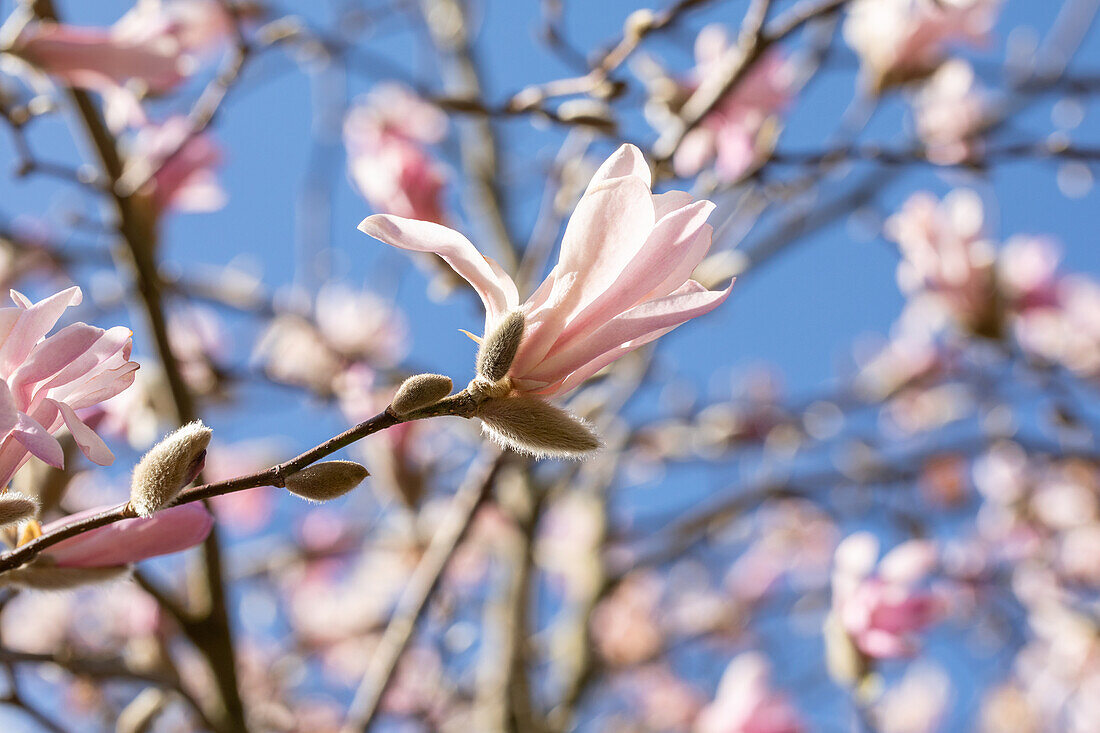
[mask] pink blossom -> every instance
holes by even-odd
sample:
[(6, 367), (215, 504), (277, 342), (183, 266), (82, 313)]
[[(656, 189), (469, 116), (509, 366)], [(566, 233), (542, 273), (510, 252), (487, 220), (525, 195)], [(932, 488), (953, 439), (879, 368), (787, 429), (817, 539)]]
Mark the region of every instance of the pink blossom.
[[(130, 564), (154, 557), (179, 552), (203, 542), (213, 527), (213, 516), (199, 503), (195, 502), (165, 509), (148, 518), (127, 519), (88, 531), (60, 542), (46, 549), (43, 553), (61, 567), (106, 567)], [(101, 506), (61, 518), (42, 527), (45, 534), (113, 507)]]
[(911, 655), (917, 649), (911, 636), (935, 622), (942, 614), (941, 604), (936, 596), (917, 587), (936, 565), (937, 557), (934, 547), (926, 541), (914, 540), (899, 545), (883, 557), (874, 574), (878, 543), (871, 534), (861, 532), (848, 537), (837, 547), (833, 580), (833, 607), (843, 629), (862, 653), (873, 658), (884, 659)]
[[(682, 177), (694, 176), (713, 159), (718, 177), (725, 181), (736, 181), (760, 159), (761, 137), (767, 122), (790, 105), (793, 82), (789, 66), (779, 51), (769, 50), (751, 66), (739, 83), (731, 89), (697, 127), (687, 133), (676, 152), (673, 161), (676, 174)], [(689, 92), (716, 72), (730, 45), (725, 29), (719, 25), (711, 25), (701, 31), (695, 42), (696, 68), (684, 91)]]
[(911, 296), (926, 294), (953, 319), (972, 332), (994, 336), (999, 329), (999, 314), (994, 310), (993, 286), (994, 246), (984, 233), (984, 213), (981, 200), (975, 192), (965, 189), (956, 189), (939, 201), (929, 193), (919, 192), (910, 197), (899, 212), (888, 218), (885, 227), (885, 235), (897, 244), (903, 258), (896, 274), (901, 291)]
[(8, 53), (37, 70), (69, 86), (99, 93), (103, 96), (108, 123), (115, 129), (142, 122), (144, 116), (132, 85), (139, 84), (145, 92), (162, 93), (172, 90), (187, 77), (186, 64), (178, 45), (160, 37), (134, 38), (107, 28), (73, 26), (47, 22), (31, 22), (25, 26), (7, 49)]
[(115, 457), (102, 440), (75, 412), (95, 405), (119, 393), (132, 384), (138, 364), (130, 361), (131, 332), (122, 326), (106, 330), (76, 322), (46, 337), (68, 307), (80, 303), (82, 296), (80, 288), (72, 287), (35, 304), (16, 291), (10, 292), (16, 307), (0, 308), (0, 332), (5, 334), (0, 342), (0, 419), (3, 423), (4, 438), (0, 443), (0, 486), (6, 486), (16, 471), (33, 455), (60, 469), (64, 458), (61, 445), (53, 435), (65, 425), (88, 460), (101, 465), (110, 465)]
[(799, 733), (805, 729), (797, 712), (783, 695), (772, 690), (769, 684), (769, 665), (761, 654), (754, 652), (746, 652), (732, 659), (722, 677), (714, 701), (705, 707), (695, 721), (694, 733)]
[(942, 65), (915, 95), (913, 107), (917, 133), (926, 148), (926, 155), (931, 162), (941, 165), (953, 165), (977, 158), (981, 150), (981, 140), (974, 138), (981, 132), (987, 121), (989, 104), (975, 82), (973, 68), (963, 60), (950, 60)]
[(354, 289), (337, 283), (328, 283), (318, 290), (314, 305), (314, 318), (319, 332), (329, 346), (345, 358), (363, 360), (375, 367), (386, 368), (395, 366), (405, 354), (407, 341), (407, 329), (405, 317), (391, 302), (367, 290)]
[(428, 145), (439, 142), (445, 134), (447, 122), (442, 112), (399, 84), (384, 84), (377, 87), (349, 112), (344, 127), (344, 138), (349, 158), (349, 173), (355, 185), (371, 206), (380, 212), (438, 223), (444, 220), (441, 195), (447, 177), (443, 167), (433, 159), (427, 149)]
[(689, 277), (710, 248), (712, 229), (705, 221), (715, 206), (707, 200), (693, 201), (689, 193), (677, 191), (653, 195), (650, 190), (650, 171), (640, 151), (632, 145), (624, 145), (601, 166), (588, 186), (566, 228), (557, 265), (529, 299), (521, 305), (515, 283), (495, 262), (484, 256), (460, 233), (436, 224), (380, 214), (363, 220), (359, 229), (395, 247), (438, 254), (477, 290), (486, 309), (486, 334), (510, 311), (522, 309), (526, 323), (523, 338), (508, 375), (515, 390), (547, 397), (568, 392), (618, 358), (655, 339), (688, 320), (711, 311), (726, 299), (730, 290), (710, 291)]
[(222, 151), (211, 136), (205, 133), (193, 134), (190, 122), (181, 114), (159, 123), (147, 123), (140, 128), (133, 139), (127, 163), (128, 168), (135, 166), (146, 167), (153, 172), (150, 180), (143, 192), (150, 196), (155, 210), (159, 213), (172, 209), (181, 211), (200, 212), (217, 210), (224, 206), (226, 197), (216, 177), (215, 168), (222, 163)]
[(982, 43), (996, 19), (1000, 0), (857, 0), (848, 6), (848, 14), (843, 31), (846, 41), (859, 56), (864, 83), (875, 93), (891, 86), (928, 76), (943, 59), (946, 48), (952, 42)]

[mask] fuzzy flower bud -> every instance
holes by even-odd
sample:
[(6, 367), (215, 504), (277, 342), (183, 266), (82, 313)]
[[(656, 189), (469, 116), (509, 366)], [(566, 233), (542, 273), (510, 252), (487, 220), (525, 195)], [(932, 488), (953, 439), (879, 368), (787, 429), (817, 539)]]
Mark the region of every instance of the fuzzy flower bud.
[(497, 442), (518, 452), (538, 457), (578, 458), (600, 447), (599, 439), (589, 425), (579, 418), (543, 400), (527, 396), (520, 395), (497, 399), (490, 399), (480, 406), (478, 416), (483, 422), (486, 432)]
[(156, 445), (143, 457), (134, 470), (132, 479), (130, 505), (140, 517), (149, 517), (172, 502), (183, 488), (196, 478), (201, 471), (205, 462), (206, 450), (213, 432), (200, 421), (194, 421), (176, 430)]
[(337, 498), (356, 488), (369, 474), (366, 468), (359, 464), (351, 461), (335, 460), (312, 465), (287, 477), (285, 483), (286, 490), (310, 501), (321, 502)]
[(55, 565), (50, 559), (41, 558), (28, 564), (0, 575), (0, 583), (29, 589), (54, 591), (72, 589), (80, 586), (110, 581), (121, 577), (128, 573), (129, 566), (89, 567), (66, 567)]
[(36, 516), (39, 509), (39, 503), (34, 499), (18, 492), (8, 491), (0, 494), (0, 527), (18, 523)]
[(517, 310), (507, 314), (490, 334), (482, 341), (477, 358), (477, 371), (478, 375), (494, 383), (505, 377), (516, 355), (522, 339), (525, 325), (524, 314)]
[(412, 376), (405, 380), (399, 388), (389, 407), (389, 411), (395, 415), (401, 417), (417, 410), (434, 404), (446, 397), (451, 393), (453, 386), (452, 380), (444, 375), (425, 373)]

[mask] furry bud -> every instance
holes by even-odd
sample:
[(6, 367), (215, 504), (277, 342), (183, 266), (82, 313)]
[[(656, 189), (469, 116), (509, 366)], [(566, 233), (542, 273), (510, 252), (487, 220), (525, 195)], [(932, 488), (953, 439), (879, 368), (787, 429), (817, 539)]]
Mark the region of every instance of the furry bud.
[(505, 377), (516, 355), (523, 336), (525, 321), (523, 313), (517, 310), (507, 314), (490, 334), (487, 334), (480, 347), (477, 359), (477, 374), (491, 382), (497, 382)]
[(39, 504), (35, 499), (14, 491), (7, 491), (0, 494), (0, 527), (13, 524), (36, 517), (39, 509)]
[(284, 486), (292, 493), (311, 501), (322, 502), (337, 498), (356, 488), (369, 474), (366, 468), (359, 464), (351, 461), (336, 460), (313, 464), (287, 477)]
[(434, 404), (446, 397), (451, 393), (453, 386), (452, 380), (448, 377), (436, 374), (426, 373), (410, 377), (404, 381), (397, 391), (389, 407), (389, 411), (400, 417), (420, 409)]
[(589, 425), (579, 418), (541, 399), (521, 395), (499, 399), (491, 399), (482, 404), (478, 412), (487, 433), (500, 444), (522, 453), (538, 457), (582, 458), (584, 454), (600, 448), (600, 441)]
[(140, 517), (149, 517), (172, 502), (183, 488), (196, 478), (205, 463), (206, 450), (213, 432), (200, 421), (194, 421), (174, 431), (151, 449), (141, 460), (135, 468), (132, 476), (130, 505)]
[(129, 573), (129, 566), (91, 567), (60, 567), (45, 559), (39, 559), (0, 575), (0, 585), (7, 584), (34, 590), (67, 590), (81, 586), (115, 580)]

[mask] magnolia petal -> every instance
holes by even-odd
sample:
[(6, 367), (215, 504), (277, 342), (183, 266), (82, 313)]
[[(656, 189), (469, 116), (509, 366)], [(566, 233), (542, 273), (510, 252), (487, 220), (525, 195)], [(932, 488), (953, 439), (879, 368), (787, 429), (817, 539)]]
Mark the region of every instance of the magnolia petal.
[[(715, 208), (713, 203), (702, 200), (676, 210), (657, 222), (641, 250), (630, 260), (619, 274), (599, 296), (570, 322), (554, 345), (553, 352), (565, 351), (617, 316), (636, 306), (683, 265), (685, 245), (693, 244), (695, 237)], [(683, 285), (686, 275), (675, 287)]]
[(29, 398), (28, 390), (36, 383), (53, 376), (65, 368), (93, 346), (105, 332), (101, 329), (82, 323), (76, 323), (63, 328), (34, 347), (24, 362), (14, 372), (8, 380), (13, 389), (24, 400)]
[(43, 386), (42, 389), (51, 389), (60, 387), (88, 374), (105, 363), (117, 354), (128, 349), (131, 342), (132, 332), (126, 327), (118, 326), (105, 331), (91, 347), (68, 364)]
[(358, 228), (365, 233), (392, 246), (408, 250), (434, 253), (441, 257), (458, 274), (470, 283), (483, 300), (490, 322), (519, 304), (518, 292), (514, 282), (495, 262), (481, 254), (467, 238), (450, 228), (430, 222), (413, 220), (389, 215), (374, 215), (363, 220)]
[(586, 190), (586, 195), (610, 180), (629, 176), (637, 179), (647, 187), (651, 187), (652, 180), (650, 168), (646, 162), (644, 156), (638, 148), (631, 144), (623, 144), (602, 164), (593, 176)]
[[(79, 304), (83, 298), (80, 288), (74, 286), (30, 306), (25, 309), (0, 348), (0, 368), (7, 374), (24, 361), (34, 347), (54, 326), (68, 307)], [(12, 296), (18, 303), (17, 294), (13, 290)]]
[(527, 335), (513, 366), (513, 374), (522, 377), (544, 358), (571, 318), (610, 287), (618, 275), (643, 246), (654, 225), (652, 200), (648, 185), (636, 177), (618, 177), (590, 190), (581, 199), (569, 221), (563, 239), (559, 261), (554, 270), (554, 286), (543, 307), (528, 312)]
[(101, 466), (111, 465), (114, 460), (114, 454), (100, 437), (76, 415), (75, 411), (65, 403), (54, 400), (48, 400), (56, 406), (63, 418), (66, 425), (83, 454), (94, 463)]
[(48, 464), (59, 469), (64, 467), (64, 454), (60, 443), (41, 424), (24, 413), (19, 413), (17, 425), (13, 432), (14, 438), (31, 453)]
[(540, 365), (536, 371), (522, 376), (554, 382), (561, 379), (605, 353), (629, 344), (650, 333), (679, 325), (688, 320), (710, 312), (728, 297), (732, 284), (725, 291), (708, 291), (695, 281), (690, 281), (672, 295), (643, 303), (612, 319), (585, 338), (556, 353)]
[[(43, 555), (54, 560), (59, 567), (98, 567), (126, 565), (157, 556), (179, 552), (201, 543), (209, 535), (215, 518), (199, 503), (195, 502), (162, 510), (152, 517), (124, 520), (92, 530), (62, 541), (44, 551)], [(84, 518), (92, 516), (112, 507), (103, 506), (65, 517), (47, 525), (42, 529), (46, 533)]]
[(5, 380), (0, 380), (0, 436), (5, 436), (17, 425), (19, 413), (7, 384)]

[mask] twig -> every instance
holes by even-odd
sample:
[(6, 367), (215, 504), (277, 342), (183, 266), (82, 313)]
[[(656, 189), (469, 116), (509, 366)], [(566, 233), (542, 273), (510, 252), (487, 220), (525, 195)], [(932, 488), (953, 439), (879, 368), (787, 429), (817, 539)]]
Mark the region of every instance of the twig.
[(437, 529), (401, 595), (353, 699), (343, 726), (341, 733), (359, 733), (367, 730), (377, 714), (379, 704), (402, 654), (410, 641), (416, 625), (441, 577), (448, 561), (469, 527), (477, 509), (487, 496), (502, 462), (500, 452), (493, 450), (472, 468), (453, 498), (447, 515)]

